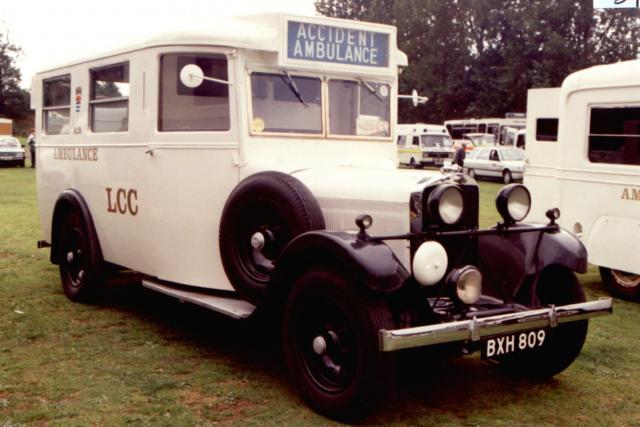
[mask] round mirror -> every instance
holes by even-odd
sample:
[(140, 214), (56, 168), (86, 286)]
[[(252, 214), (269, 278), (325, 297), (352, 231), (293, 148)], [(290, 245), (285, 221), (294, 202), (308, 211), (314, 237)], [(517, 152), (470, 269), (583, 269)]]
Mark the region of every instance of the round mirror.
[(416, 89), (413, 89), (411, 99), (412, 99), (412, 103), (414, 107), (417, 107), (419, 103), (419, 98), (418, 93)]
[(188, 64), (183, 67), (180, 72), (180, 79), (181, 83), (187, 87), (191, 88), (195, 88), (201, 85), (203, 81), (204, 74), (202, 69), (198, 65), (194, 64)]

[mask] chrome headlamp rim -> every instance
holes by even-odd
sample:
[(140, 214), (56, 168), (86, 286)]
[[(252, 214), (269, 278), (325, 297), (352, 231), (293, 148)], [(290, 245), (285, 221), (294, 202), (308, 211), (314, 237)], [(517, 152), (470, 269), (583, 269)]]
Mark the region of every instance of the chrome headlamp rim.
[(531, 196), (529, 191), (524, 185), (515, 183), (504, 186), (498, 193), (496, 199), (496, 208), (506, 224), (512, 224), (524, 220), (528, 214), (531, 208)]
[[(472, 265), (465, 265), (465, 266), (458, 268), (452, 270), (447, 277), (446, 282), (452, 297), (459, 302), (467, 305), (471, 305), (477, 302), (480, 298), (482, 294), (482, 284), (483, 278), (482, 274), (478, 268)], [(471, 294), (467, 293), (468, 289), (464, 286), (470, 284), (467, 280), (473, 279), (474, 275), (477, 285), (474, 290), (473, 288)]]
[(443, 184), (434, 189), (428, 197), (427, 206), (429, 214), (440, 223), (444, 225), (455, 225), (461, 221), (465, 212), (464, 199), (462, 191), (458, 185), (452, 184)]

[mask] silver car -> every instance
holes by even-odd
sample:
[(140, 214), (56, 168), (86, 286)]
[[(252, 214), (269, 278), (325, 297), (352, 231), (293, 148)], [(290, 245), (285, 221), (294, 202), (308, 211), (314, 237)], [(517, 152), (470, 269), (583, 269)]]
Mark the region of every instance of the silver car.
[(18, 139), (10, 136), (0, 136), (0, 164), (16, 165), (25, 166), (25, 151), (22, 147)]
[(525, 160), (525, 154), (524, 150), (518, 148), (494, 146), (495, 147), (487, 147), (477, 148), (467, 154), (464, 163), (464, 172), (473, 177), (499, 178), (506, 184), (510, 183), (514, 180), (521, 180), (523, 176)]

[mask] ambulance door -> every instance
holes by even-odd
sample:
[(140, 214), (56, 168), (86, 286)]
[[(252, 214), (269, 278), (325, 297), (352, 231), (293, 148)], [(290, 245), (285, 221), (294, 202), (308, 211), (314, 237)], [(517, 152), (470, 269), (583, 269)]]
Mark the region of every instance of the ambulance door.
[[(158, 55), (157, 96), (157, 123), (154, 141), (149, 147), (147, 161), (153, 210), (153, 235), (157, 277), (162, 280), (189, 285), (232, 290), (221, 264), (218, 242), (220, 217), (227, 198), (238, 182), (237, 162), (239, 151), (234, 86), (223, 83), (234, 79), (234, 60), (230, 51), (192, 48), (162, 52)], [(203, 75), (219, 81), (203, 80), (195, 87), (186, 86), (179, 76), (184, 67), (196, 65)]]

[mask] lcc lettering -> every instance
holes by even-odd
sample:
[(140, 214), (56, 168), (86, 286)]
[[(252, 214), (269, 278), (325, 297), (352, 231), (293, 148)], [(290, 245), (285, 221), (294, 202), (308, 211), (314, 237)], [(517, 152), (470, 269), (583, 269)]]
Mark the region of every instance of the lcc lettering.
[(138, 214), (137, 195), (137, 190), (120, 188), (115, 189), (107, 187), (106, 189), (107, 201), (107, 211), (111, 213), (128, 214), (134, 216)]

